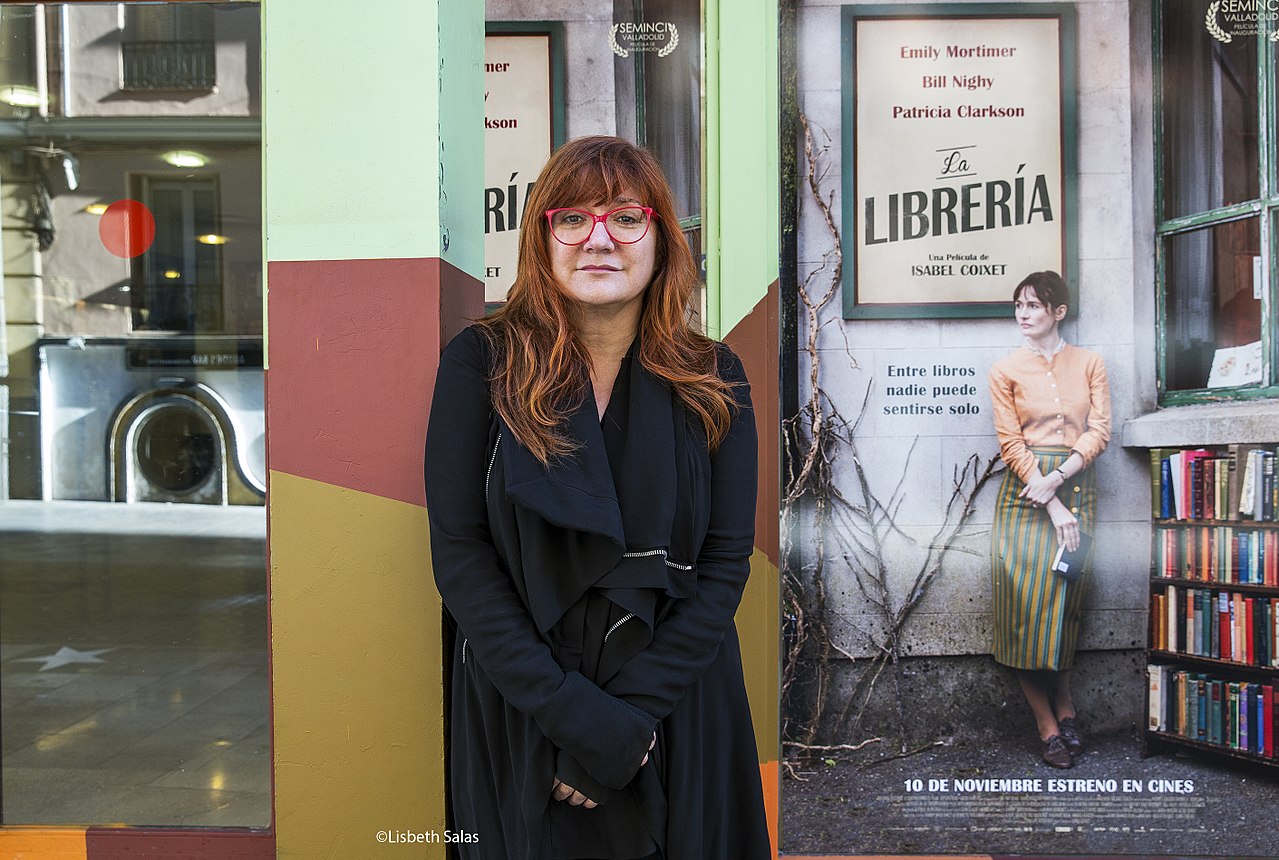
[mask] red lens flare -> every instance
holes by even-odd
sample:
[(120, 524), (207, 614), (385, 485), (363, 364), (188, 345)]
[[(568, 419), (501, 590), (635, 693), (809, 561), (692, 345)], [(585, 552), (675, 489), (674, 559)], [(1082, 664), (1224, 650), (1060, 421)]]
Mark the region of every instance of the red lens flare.
[(154, 242), (156, 230), (155, 218), (146, 205), (139, 201), (131, 199), (123, 199), (110, 204), (100, 217), (99, 232), (102, 243), (111, 254), (123, 258), (134, 258), (145, 252)]

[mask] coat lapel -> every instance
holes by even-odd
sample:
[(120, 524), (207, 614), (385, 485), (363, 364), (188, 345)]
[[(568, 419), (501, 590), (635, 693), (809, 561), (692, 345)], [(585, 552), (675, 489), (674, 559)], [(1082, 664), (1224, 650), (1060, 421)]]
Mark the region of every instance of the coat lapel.
[[(604, 588), (612, 600), (642, 618), (650, 629), (653, 623), (653, 589), (684, 597), (688, 588), (671, 581), (670, 574), (687, 572), (666, 564), (668, 551), (686, 561), (692, 553), (683, 530), (675, 527), (676, 518), (693, 519), (679, 502), (681, 478), (677, 466), (677, 451), (686, 449), (688, 440), (675, 437), (689, 432), (683, 411), (676, 409), (670, 387), (644, 370), (633, 346), (626, 385), (615, 387), (615, 394), (626, 398), (618, 412), (620, 427), (610, 430), (611, 460), (593, 397), (587, 396), (567, 421), (566, 432), (577, 445), (575, 453), (544, 467), (502, 424), (503, 439), (498, 452), (506, 498), (516, 509), (520, 558), (528, 603), (538, 629), (546, 632), (592, 587)], [(680, 547), (672, 547), (673, 531), (680, 531)]]
[(512, 444), (504, 445), (501, 452), (507, 495), (512, 502), (540, 516), (551, 524), (605, 537), (620, 549), (625, 549), (625, 533), (616, 491), (606, 452), (593, 398), (587, 397), (570, 418), (566, 433), (579, 444), (576, 452), (545, 467), (524, 446), (514, 443), (514, 435), (504, 430)]

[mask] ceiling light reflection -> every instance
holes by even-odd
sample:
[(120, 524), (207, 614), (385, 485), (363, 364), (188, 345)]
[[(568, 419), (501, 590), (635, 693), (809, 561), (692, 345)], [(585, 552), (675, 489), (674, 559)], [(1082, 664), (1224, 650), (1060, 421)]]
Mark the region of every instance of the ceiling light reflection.
[(161, 158), (172, 166), (183, 168), (200, 168), (204, 166), (208, 163), (208, 158), (200, 153), (192, 151), (170, 151), (162, 155)]

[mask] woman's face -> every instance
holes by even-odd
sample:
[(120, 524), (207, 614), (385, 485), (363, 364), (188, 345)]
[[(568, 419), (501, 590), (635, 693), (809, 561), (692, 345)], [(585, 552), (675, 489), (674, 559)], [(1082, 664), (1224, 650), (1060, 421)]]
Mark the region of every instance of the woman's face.
[[(643, 238), (631, 244), (620, 244), (610, 236), (603, 223), (597, 221), (592, 226), (589, 237), (579, 245), (565, 245), (548, 233), (553, 274), (565, 292), (582, 305), (603, 310), (615, 311), (640, 302), (656, 270), (657, 226), (651, 222)], [(600, 215), (627, 205), (646, 205), (627, 191), (611, 202), (598, 206), (581, 205), (574, 208)]]
[(1061, 319), (1065, 316), (1067, 309), (1065, 305), (1060, 305), (1050, 308), (1040, 301), (1033, 286), (1027, 286), (1022, 291), (1014, 303), (1015, 316), (1022, 334), (1032, 339), (1038, 339), (1046, 337), (1053, 333)]

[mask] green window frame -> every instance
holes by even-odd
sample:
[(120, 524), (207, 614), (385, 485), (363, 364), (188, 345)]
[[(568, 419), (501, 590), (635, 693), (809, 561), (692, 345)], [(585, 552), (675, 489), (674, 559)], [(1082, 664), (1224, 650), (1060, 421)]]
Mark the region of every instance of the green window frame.
[[(1279, 346), (1276, 296), (1279, 283), (1279, 158), (1274, 149), (1276, 134), (1276, 91), (1279, 87), (1279, 42), (1270, 38), (1275, 22), (1264, 23), (1255, 34), (1225, 34), (1220, 20), (1211, 14), (1220, 6), (1207, 0), (1153, 0), (1153, 23), (1154, 145), (1157, 380), (1159, 405), (1170, 406), (1212, 402), (1279, 398), (1279, 368), (1276, 364), (1276, 350)], [(1255, 176), (1251, 176), (1251, 164), (1244, 172), (1245, 180), (1256, 183), (1255, 195), (1231, 202), (1225, 194), (1213, 205), (1183, 207), (1192, 211), (1172, 212), (1169, 205), (1173, 194), (1166, 172), (1175, 143), (1169, 114), (1176, 110), (1173, 91), (1175, 74), (1165, 53), (1165, 28), (1173, 25), (1164, 17), (1171, 4), (1181, 8), (1194, 1), (1198, 31), (1212, 51), (1221, 52), (1227, 41), (1236, 41), (1236, 49), (1247, 44), (1235, 40), (1255, 39), (1256, 110), (1255, 121), (1256, 153)], [(1176, 264), (1171, 248), (1179, 239), (1204, 230), (1245, 232), (1245, 221), (1256, 220), (1259, 278), (1254, 267), (1254, 298), (1260, 302), (1261, 382), (1246, 385), (1208, 388), (1206, 377), (1203, 387), (1174, 387), (1174, 370), (1179, 342), (1172, 328), (1170, 294), (1173, 289), (1172, 270)], [(1197, 167), (1207, 171), (1216, 167), (1206, 161)], [(1214, 290), (1218, 275), (1214, 259), (1212, 271)], [(1239, 176), (1238, 166), (1231, 164), (1235, 176)], [(1207, 18), (1219, 32), (1214, 35)], [(1253, 82), (1240, 78), (1244, 86)]]

